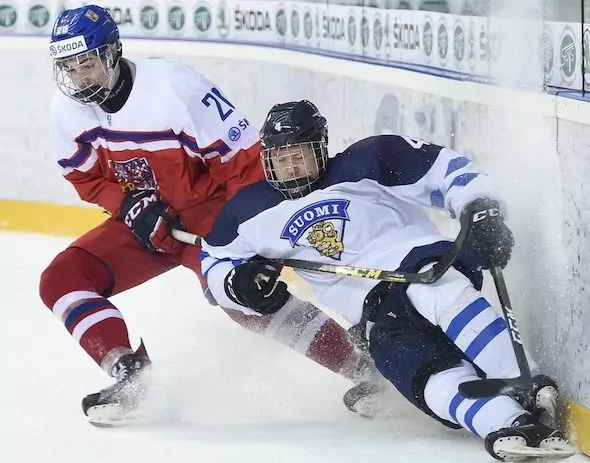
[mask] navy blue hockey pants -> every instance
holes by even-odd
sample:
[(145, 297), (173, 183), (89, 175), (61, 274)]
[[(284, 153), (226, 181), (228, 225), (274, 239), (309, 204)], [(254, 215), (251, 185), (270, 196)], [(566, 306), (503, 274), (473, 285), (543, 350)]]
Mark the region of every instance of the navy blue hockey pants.
[[(432, 413), (425, 403), (423, 392), (427, 381), (431, 375), (457, 365), (463, 360), (469, 361), (462, 351), (453, 343), (439, 327), (432, 324), (415, 309), (406, 294), (408, 284), (396, 284), (382, 282), (372, 290), (367, 299), (375, 298), (375, 292), (382, 292), (376, 298), (380, 300), (374, 320), (375, 324), (370, 333), (370, 342), (369, 349), (379, 371), (412, 403), (421, 410), (446, 425), (454, 428), (461, 427), (441, 419)], [(451, 247), (452, 242), (442, 241), (413, 249), (402, 262), (398, 270), (409, 272), (415, 272), (428, 263), (435, 262)], [(476, 289), (481, 290), (483, 276), (473, 255), (463, 251), (453, 266), (468, 277)]]

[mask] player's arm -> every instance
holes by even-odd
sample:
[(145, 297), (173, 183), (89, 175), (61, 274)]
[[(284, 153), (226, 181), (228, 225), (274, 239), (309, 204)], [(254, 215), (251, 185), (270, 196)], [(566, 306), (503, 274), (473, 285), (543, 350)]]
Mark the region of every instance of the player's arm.
[(100, 173), (92, 172), (82, 172), (74, 169), (64, 176), (75, 188), (80, 198), (87, 202), (98, 205), (106, 210), (114, 216), (118, 215), (121, 202), (123, 198), (123, 191), (119, 185), (104, 178)]
[(274, 313), (284, 306), (291, 296), (285, 283), (278, 280), (281, 272), (281, 267), (269, 260), (259, 257), (245, 238), (238, 233), (236, 221), (227, 219), (227, 206), (218, 217), (211, 231), (202, 242), (201, 260), (202, 272), (206, 279), (211, 293), (220, 306), (241, 311), (246, 314), (264, 315)]
[(498, 266), (503, 267), (508, 263), (514, 243), (513, 234), (505, 223), (504, 210), (497, 187), (490, 177), (474, 162), (468, 157), (453, 150), (421, 141), (402, 137), (383, 137), (382, 145), (379, 156), (380, 183), (390, 184), (396, 189), (395, 196), (406, 201), (447, 210), (453, 218), (468, 215), (472, 221), (471, 230), (466, 241), (466, 246), (478, 255), (484, 267)]
[(395, 196), (405, 201), (448, 211), (452, 218), (459, 217), (466, 205), (479, 198), (484, 197), (500, 200), (500, 194), (494, 182), (481, 168), (467, 156), (445, 147), (410, 138), (398, 136), (381, 136), (377, 159), (380, 173), (379, 183), (393, 187)]
[(73, 136), (63, 129), (54, 117), (52, 121), (52, 149), (57, 156), (62, 175), (73, 185), (81, 199), (87, 202), (101, 206), (113, 215), (117, 216), (124, 194), (119, 184), (105, 177), (100, 165), (97, 152), (88, 142), (84, 141), (84, 135)]
[(258, 131), (250, 122), (214, 84), (201, 77), (186, 100), (186, 119), (180, 138), (187, 154), (192, 157), (199, 157), (207, 165), (210, 174), (217, 183), (225, 186), (228, 199), (245, 186), (264, 179), (264, 176), (260, 161), (260, 145)]

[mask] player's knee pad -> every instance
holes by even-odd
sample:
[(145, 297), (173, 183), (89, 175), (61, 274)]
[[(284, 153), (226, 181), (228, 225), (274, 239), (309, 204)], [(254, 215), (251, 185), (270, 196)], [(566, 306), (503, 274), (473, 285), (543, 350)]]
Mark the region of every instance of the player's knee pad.
[(80, 248), (68, 248), (56, 256), (40, 276), (39, 293), (42, 300), (47, 307), (52, 309), (57, 301), (64, 295), (78, 291), (90, 291), (106, 297), (110, 295), (114, 284), (114, 278), (108, 268), (100, 259)]
[(506, 322), (481, 293), (473, 287), (469, 279), (455, 269), (450, 269), (447, 273), (433, 285), (411, 285), (408, 289), (408, 296), (416, 309), (434, 325), (438, 326), (461, 351), (490, 377), (508, 377), (517, 376), (519, 371), (507, 328)]

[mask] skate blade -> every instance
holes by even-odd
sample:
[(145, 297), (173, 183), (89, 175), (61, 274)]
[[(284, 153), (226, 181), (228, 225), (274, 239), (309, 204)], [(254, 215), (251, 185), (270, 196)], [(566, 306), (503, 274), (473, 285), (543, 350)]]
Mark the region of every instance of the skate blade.
[(105, 404), (92, 407), (87, 410), (88, 422), (94, 426), (103, 428), (120, 427), (136, 424), (140, 424), (148, 422), (148, 418), (145, 412), (138, 409), (127, 411), (121, 406), (117, 404)]
[(527, 458), (535, 458), (551, 460), (552, 459), (563, 459), (575, 455), (577, 452), (575, 448), (566, 441), (560, 438), (549, 438), (542, 442), (539, 447), (527, 447), (523, 438), (516, 441), (512, 439), (503, 443), (501, 438), (494, 446), (494, 452), (503, 458), (507, 461), (518, 461)]

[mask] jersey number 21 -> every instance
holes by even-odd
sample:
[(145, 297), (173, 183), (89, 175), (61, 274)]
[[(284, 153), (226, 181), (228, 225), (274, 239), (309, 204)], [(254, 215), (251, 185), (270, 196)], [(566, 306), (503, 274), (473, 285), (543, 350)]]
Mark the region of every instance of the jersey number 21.
[(213, 87), (210, 92), (206, 94), (202, 100), (202, 102), (206, 107), (210, 107), (213, 102), (215, 104), (220, 118), (223, 122), (230, 116), (235, 108), (221, 93), (217, 88)]

